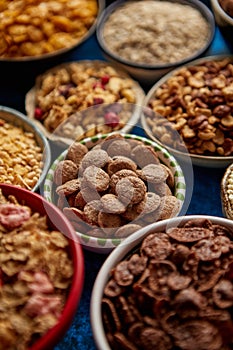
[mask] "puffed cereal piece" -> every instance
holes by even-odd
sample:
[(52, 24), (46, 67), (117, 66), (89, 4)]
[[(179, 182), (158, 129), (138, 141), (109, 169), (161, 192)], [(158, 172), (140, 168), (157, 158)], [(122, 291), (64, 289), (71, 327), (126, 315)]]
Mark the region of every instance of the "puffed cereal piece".
[(113, 194), (111, 194), (110, 193), (102, 196), (100, 200), (102, 204), (103, 208), (103, 211), (107, 212), (105, 213), (122, 214), (124, 211), (125, 213), (126, 208), (124, 204)]
[(83, 178), (89, 186), (90, 187), (98, 192), (102, 192), (106, 190), (109, 186), (110, 179), (108, 174), (102, 169), (94, 165), (90, 165), (92, 166), (87, 167), (83, 173)]
[(60, 162), (59, 162), (54, 172), (54, 181), (56, 185), (60, 185), (65, 183), (76, 178), (78, 174), (78, 168), (76, 164), (70, 160), (64, 160)]

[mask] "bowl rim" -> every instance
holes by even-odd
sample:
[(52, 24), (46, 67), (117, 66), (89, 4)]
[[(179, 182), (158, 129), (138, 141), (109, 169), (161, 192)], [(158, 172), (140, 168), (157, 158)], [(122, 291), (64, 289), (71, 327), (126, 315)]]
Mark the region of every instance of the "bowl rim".
[(50, 220), (50, 216), (47, 214), (47, 210), (62, 221), (63, 229), (62, 231), (66, 230), (69, 234), (69, 243), (70, 251), (74, 268), (74, 272), (71, 285), (69, 291), (66, 301), (66, 303), (57, 324), (51, 328), (28, 349), (31, 350), (40, 350), (47, 349), (57, 344), (57, 340), (63, 336), (69, 327), (75, 315), (75, 313), (79, 304), (83, 288), (84, 280), (84, 260), (82, 248), (75, 239), (75, 232), (73, 227), (69, 221), (57, 207), (52, 203), (47, 202), (46, 199), (37, 193), (29, 191), (29, 190), (12, 185), (0, 183), (0, 189), (9, 194), (13, 194), (16, 198), (20, 196), (26, 203), (26, 205), (31, 205), (27, 202), (32, 198), (36, 201), (37, 206), (41, 205), (37, 212), (44, 211), (52, 227), (56, 227), (57, 221), (55, 222)]
[(229, 219), (233, 220), (233, 206), (230, 202), (226, 187), (228, 182), (228, 180), (231, 174), (233, 174), (233, 163), (232, 163), (226, 168), (221, 180), (220, 185), (221, 192), (220, 194), (222, 207), (222, 211), (223, 215)]
[[(169, 153), (166, 149), (155, 142), (144, 137), (132, 134), (128, 134), (116, 132), (105, 134), (101, 134), (93, 137), (89, 137), (84, 139), (78, 142), (86, 145), (91, 144), (91, 148), (96, 144), (108, 136), (115, 134), (119, 134), (123, 136), (127, 139), (132, 139), (141, 141), (147, 145), (151, 145), (159, 155), (159, 159), (169, 167), (172, 171), (175, 178), (175, 194), (174, 194), (179, 201), (180, 205), (180, 209), (178, 215), (185, 209), (185, 202), (188, 197), (187, 192), (185, 175), (179, 163), (172, 154)], [(101, 237), (99, 238), (95, 237), (76, 231), (77, 237), (83, 247), (92, 250), (97, 251), (100, 253), (109, 253), (113, 249), (119, 245), (126, 238), (105, 238)], [(53, 178), (55, 169), (58, 163), (63, 160), (68, 150), (66, 149), (60, 153), (60, 154), (54, 161), (49, 170), (45, 179), (44, 184), (42, 191), (44, 198), (49, 202), (53, 203)]]
[(71, 51), (82, 44), (95, 32), (98, 19), (105, 8), (106, 4), (105, 0), (97, 0), (98, 6), (98, 10), (97, 15), (92, 25), (91, 26), (83, 36), (74, 44), (68, 47), (60, 49), (57, 50), (52, 52), (40, 55), (33, 56), (11, 57), (0, 57), (0, 62), (5, 63), (3, 62), (12, 63), (38, 62), (50, 59), (52, 59), (55, 57), (62, 55)]
[(152, 224), (142, 228), (134, 233), (129, 237), (112, 252), (107, 258), (104, 262), (99, 271), (97, 275), (93, 286), (90, 303), (90, 319), (93, 336), (96, 345), (98, 350), (111, 350), (109, 344), (105, 335), (104, 328), (102, 320), (101, 303), (103, 292), (104, 287), (109, 278), (111, 274), (111, 269), (128, 254), (130, 250), (142, 241), (144, 237), (153, 232), (165, 229), (167, 225), (168, 227), (179, 225), (181, 222), (184, 223), (191, 219), (201, 218), (209, 220), (213, 222), (217, 222), (221, 221), (225, 226), (233, 228), (233, 221), (226, 218), (200, 214), (202, 215), (189, 215), (185, 216), (175, 217), (158, 222)]
[(203, 57), (190, 61), (185, 64), (174, 69), (163, 76), (150, 88), (144, 100), (144, 105), (142, 109), (141, 118), (141, 122), (144, 129), (148, 137), (164, 147), (168, 149), (168, 151), (178, 157), (184, 160), (188, 157), (191, 159), (194, 165), (199, 165), (205, 167), (224, 167), (229, 164), (233, 161), (233, 156), (208, 156), (193, 154), (188, 152), (183, 152), (175, 149), (169, 146), (162, 144), (152, 133), (145, 119), (145, 114), (143, 113), (143, 109), (147, 108), (148, 103), (153, 96), (156, 90), (164, 83), (174, 74), (178, 72), (182, 69), (190, 66), (199, 64), (207, 61), (218, 60), (229, 58), (233, 61), (233, 54), (221, 54), (217, 55), (214, 55)]
[(233, 17), (232, 17), (229, 15), (227, 13), (222, 7), (219, 2), (219, 0), (211, 0), (212, 8), (213, 6), (213, 11), (215, 10), (217, 15), (220, 15), (228, 24), (229, 25), (233, 25)]
[(103, 37), (103, 28), (106, 20), (109, 16), (120, 5), (126, 4), (127, 2), (134, 2), (134, 0), (117, 0), (111, 4), (104, 9), (97, 21), (96, 30), (96, 36), (99, 44), (101, 48), (105, 54), (121, 64), (134, 68), (146, 70), (150, 71), (155, 70), (170, 68), (182, 65), (189, 61), (194, 59), (204, 53), (208, 48), (212, 42), (214, 37), (216, 28), (214, 15), (210, 9), (202, 2), (198, 0), (167, 0), (170, 2), (178, 2), (182, 4), (188, 5), (200, 11), (203, 16), (207, 21), (209, 25), (210, 34), (208, 39), (205, 45), (200, 49), (193, 54), (186, 58), (176, 62), (171, 63), (157, 64), (145, 64), (135, 63), (123, 58), (119, 56), (108, 48)]
[[(33, 131), (35, 135), (39, 137), (42, 142), (43, 146), (42, 153), (43, 157), (43, 161), (42, 170), (39, 178), (37, 182), (33, 188), (30, 190), (33, 192), (37, 191), (41, 185), (44, 180), (50, 166), (51, 160), (51, 150), (50, 145), (46, 137), (45, 136), (35, 124), (35, 123), (31, 120), (25, 115), (19, 111), (15, 109), (6, 106), (0, 105), (0, 119), (2, 118), (8, 122), (8, 118), (4, 119), (4, 116), (1, 116), (1, 112), (8, 114), (10, 114), (14, 117), (17, 118), (23, 122), (23, 124), (28, 125)], [(20, 126), (24, 129), (24, 125)], [(11, 123), (10, 120), (9, 123)]]

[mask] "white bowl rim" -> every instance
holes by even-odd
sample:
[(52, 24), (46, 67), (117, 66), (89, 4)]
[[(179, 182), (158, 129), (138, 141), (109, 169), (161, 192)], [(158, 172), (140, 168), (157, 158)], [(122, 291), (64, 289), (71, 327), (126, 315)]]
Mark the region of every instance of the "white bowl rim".
[(104, 328), (101, 315), (102, 315), (101, 308), (101, 302), (103, 294), (103, 290), (106, 283), (110, 276), (110, 271), (118, 262), (122, 260), (127, 253), (134, 247), (138, 244), (150, 233), (156, 232), (158, 230), (162, 230), (166, 228), (166, 226), (176, 226), (180, 224), (180, 222), (186, 222), (189, 220), (200, 218), (209, 220), (213, 222), (220, 222), (224, 225), (228, 227), (233, 228), (233, 221), (223, 217), (200, 215), (188, 215), (186, 216), (175, 217), (158, 222), (152, 224), (142, 228), (134, 233), (130, 236), (113, 251), (107, 258), (104, 262), (99, 271), (95, 280), (92, 291), (90, 303), (90, 316), (91, 326), (93, 334), (94, 339), (98, 350), (111, 350), (105, 334)]
[(51, 149), (49, 143), (47, 139), (35, 124), (25, 115), (19, 111), (15, 109), (6, 106), (0, 105), (0, 113), (2, 112), (10, 114), (23, 121), (23, 123), (28, 124), (30, 127), (41, 140), (43, 144), (44, 149), (42, 150), (43, 154), (43, 162), (42, 171), (38, 180), (36, 184), (31, 190), (33, 192), (37, 191), (43, 182), (48, 171), (51, 163)]
[[(152, 145), (152, 147), (156, 148), (159, 153), (159, 159), (167, 165), (165, 160), (169, 160), (170, 165), (173, 170), (176, 181), (176, 189), (175, 197), (179, 200), (180, 204), (180, 210), (178, 214), (180, 213), (184, 205), (186, 197), (186, 183), (184, 174), (182, 169), (175, 157), (168, 152), (165, 148), (159, 145), (155, 142), (144, 137), (136, 135), (116, 132), (112, 132), (112, 133), (97, 135), (93, 137), (89, 137), (84, 139), (79, 142), (85, 144), (91, 143), (95, 143), (106, 138), (107, 136), (115, 134), (120, 134), (126, 138), (139, 140), (143, 142), (148, 145)], [(87, 249), (92, 251), (96, 251), (102, 253), (109, 253), (113, 249), (117, 247), (125, 239), (115, 238), (92, 237), (77, 231), (76, 230), (77, 238), (83, 247)], [(66, 148), (55, 160), (51, 166), (45, 178), (44, 184), (42, 189), (43, 195), (48, 202), (53, 202), (52, 194), (53, 194), (52, 187), (53, 189), (53, 178), (55, 169), (59, 161), (63, 160), (68, 150)]]
[[(151, 139), (159, 144), (164, 147), (168, 149), (169, 152), (173, 154), (181, 157), (185, 159), (187, 156), (190, 157), (194, 164), (208, 166), (206, 163), (207, 162), (211, 163), (211, 167), (224, 167), (229, 163), (233, 162), (233, 156), (208, 156), (200, 155), (189, 153), (182, 152), (174, 149), (161, 143), (151, 132), (145, 120), (143, 112), (142, 111), (141, 117), (141, 121), (144, 129), (146, 133)], [(147, 108), (147, 104), (154, 94), (156, 89), (164, 83), (174, 74), (185, 67), (187, 67), (208, 61), (225, 59), (228, 58), (233, 60), (233, 54), (221, 54), (217, 55), (213, 55), (199, 58), (191, 61), (185, 64), (174, 69), (163, 76), (151, 87), (146, 96), (144, 100), (144, 108)]]
[(212, 5), (213, 5), (218, 12), (224, 19), (229, 25), (233, 25), (233, 17), (231, 17), (231, 16), (227, 14), (227, 12), (223, 10), (223, 9), (220, 5), (219, 1), (217, 0), (211, 0)]
[(129, 61), (119, 56), (113, 52), (109, 50), (105, 44), (103, 37), (102, 30), (106, 18), (120, 5), (127, 2), (124, 0), (116, 0), (104, 9), (99, 18), (97, 22), (96, 31), (96, 36), (99, 43), (103, 51), (109, 56), (120, 63), (134, 68), (140, 69), (152, 70), (159, 69), (170, 68), (182, 65), (189, 61), (194, 59), (204, 53), (208, 48), (213, 40), (215, 33), (216, 26), (214, 16), (212, 12), (205, 4), (198, 0), (168, 0), (171, 2), (179, 2), (182, 4), (188, 5), (193, 7), (200, 11), (203, 16), (207, 19), (210, 29), (210, 35), (205, 45), (200, 49), (193, 54), (186, 58), (176, 62), (171, 63), (157, 64), (142, 64), (134, 62)]

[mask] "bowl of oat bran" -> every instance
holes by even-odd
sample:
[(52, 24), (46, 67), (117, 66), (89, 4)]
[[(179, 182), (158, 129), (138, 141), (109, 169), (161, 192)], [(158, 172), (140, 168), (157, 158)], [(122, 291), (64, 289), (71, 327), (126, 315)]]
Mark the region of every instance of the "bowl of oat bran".
[(147, 136), (167, 148), (176, 158), (191, 161), (195, 165), (214, 168), (224, 168), (233, 162), (233, 152), (232, 129), (233, 125), (232, 110), (232, 64), (233, 60), (231, 55), (218, 55), (200, 58), (178, 68), (167, 74), (154, 84), (146, 96), (143, 112), (141, 116), (141, 121)]
[(1, 347), (5, 349), (24, 350), (45, 350), (54, 348), (68, 329), (75, 315), (82, 292), (84, 272), (84, 264), (81, 245), (77, 242), (73, 227), (64, 215), (53, 204), (49, 203), (41, 196), (33, 192), (12, 185), (0, 184), (0, 217), (1, 273), (0, 277), (1, 293), (0, 297), (1, 311)]
[(200, 215), (190, 215), (170, 219), (155, 223), (136, 232), (113, 251), (104, 263), (98, 274), (92, 291), (90, 312), (92, 329), (97, 349), (101, 350), (120, 349), (124, 348), (145, 350), (156, 349), (211, 349), (218, 350), (225, 349), (230, 350), (233, 344), (232, 311), (232, 257), (231, 250), (233, 234), (233, 221), (224, 218)]
[(152, 84), (163, 75), (172, 69), (182, 64), (198, 57), (206, 51), (213, 39), (215, 28), (214, 16), (207, 6), (200, 1), (193, 0), (189, 1), (184, 0), (158, 1), (154, 0), (138, 1), (124, 1), (120, 0), (113, 3), (104, 10), (98, 21), (96, 30), (97, 38), (104, 55), (108, 60), (116, 63), (121, 67), (125, 68), (133, 77), (142, 83), (148, 85)]
[(49, 143), (47, 139), (40, 130), (36, 127), (34, 123), (30, 120), (22, 113), (12, 108), (4, 106), (0, 106), (0, 145), (1, 150), (0, 163), (0, 182), (17, 186), (33, 191), (38, 190), (43, 181), (51, 163), (51, 151)]
[(68, 218), (76, 230), (77, 237), (84, 248), (93, 252), (108, 254), (123, 240), (137, 230), (153, 222), (179, 215), (181, 211), (185, 211), (185, 206), (187, 205), (186, 184), (183, 172), (177, 161), (165, 149), (154, 142), (142, 137), (131, 134), (111, 133), (96, 136), (72, 143), (53, 163), (46, 177), (43, 189), (43, 195), (50, 202), (54, 203)]

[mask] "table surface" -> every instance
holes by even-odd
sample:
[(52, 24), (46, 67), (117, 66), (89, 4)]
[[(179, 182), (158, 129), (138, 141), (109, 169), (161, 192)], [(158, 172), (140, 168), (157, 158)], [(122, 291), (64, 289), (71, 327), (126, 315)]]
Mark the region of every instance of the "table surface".
[[(10, 64), (0, 63), (0, 105), (11, 107), (25, 113), (24, 99), (27, 92), (34, 84), (36, 76), (42, 72), (62, 62), (66, 62), (84, 59), (104, 59), (97, 42), (95, 34), (93, 34), (88, 40), (75, 50), (65, 55), (61, 58), (51, 60), (47, 62), (38, 62), (23, 64)], [(97, 274), (107, 256), (98, 254), (92, 252), (84, 251), (85, 267), (85, 280), (81, 300), (72, 324), (64, 337), (53, 350), (66, 350), (83, 349), (96, 350), (91, 330), (89, 309), (92, 289)], [(185, 206), (185, 212), (181, 214), (201, 214), (208, 215), (223, 216), (222, 212), (220, 196), (220, 183), (225, 169), (212, 169), (193, 166), (191, 177), (186, 178), (188, 190), (190, 194)], [(229, 54), (233, 53), (233, 46), (222, 36), (221, 32), (217, 26), (213, 42), (204, 56), (223, 54)], [(209, 7), (209, 1), (204, 1)], [(107, 5), (111, 1), (105, 1)], [(185, 165), (183, 169), (186, 174)], [(147, 88), (144, 87), (146, 93)], [(191, 169), (188, 169), (189, 174)]]

